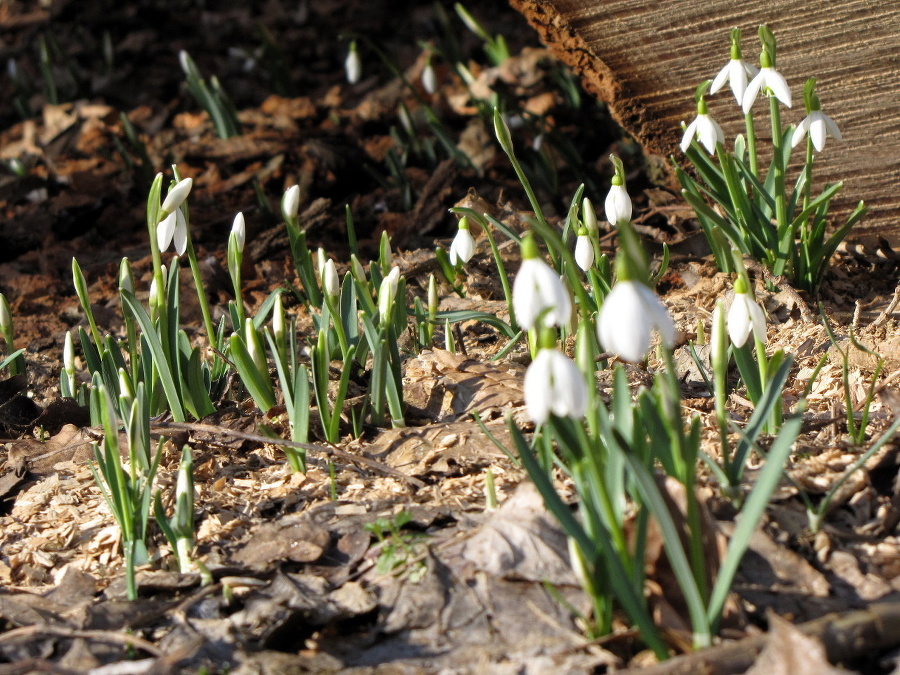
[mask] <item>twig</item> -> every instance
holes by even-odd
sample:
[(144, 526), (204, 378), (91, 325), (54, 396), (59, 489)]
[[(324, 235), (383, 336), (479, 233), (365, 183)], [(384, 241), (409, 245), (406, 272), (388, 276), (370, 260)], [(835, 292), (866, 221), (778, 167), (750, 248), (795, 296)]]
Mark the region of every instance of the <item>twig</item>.
[(152, 425), (151, 430), (158, 433), (168, 430), (190, 431), (203, 432), (228, 436), (235, 438), (257, 442), (284, 446), (322, 453), (342, 460), (355, 463), (386, 475), (400, 479), (419, 489), (426, 487), (424, 482), (401, 472), (385, 464), (369, 458), (342, 451), (329, 445), (303, 443), (239, 431), (227, 427), (197, 423), (165, 422), (157, 422)]
[(42, 625), (31, 625), (13, 629), (0, 634), (0, 644), (26, 639), (33, 640), (45, 635), (64, 638), (80, 638), (91, 641), (118, 644), (139, 649), (158, 658), (165, 655), (156, 645), (134, 635), (122, 632), (102, 630), (79, 630), (62, 626)]
[[(812, 621), (796, 626), (801, 632), (822, 642), (831, 663), (843, 662), (882, 649), (893, 648), (900, 644), (900, 602), (872, 604), (868, 609), (842, 613), (833, 613)], [(768, 642), (768, 634), (750, 637), (731, 643), (720, 645), (688, 654), (648, 667), (622, 670), (619, 675), (693, 675), (700, 672), (706, 675), (736, 675), (743, 673), (753, 665), (759, 653)]]

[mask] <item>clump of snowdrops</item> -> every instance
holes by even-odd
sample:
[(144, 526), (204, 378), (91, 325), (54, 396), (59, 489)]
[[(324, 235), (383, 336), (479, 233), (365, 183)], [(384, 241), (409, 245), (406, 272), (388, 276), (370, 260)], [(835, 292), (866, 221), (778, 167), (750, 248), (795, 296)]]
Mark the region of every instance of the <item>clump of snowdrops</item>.
[[(816, 195), (813, 191), (813, 171), (818, 152), (823, 153), (828, 135), (842, 141), (842, 134), (833, 119), (823, 112), (814, 77), (807, 80), (803, 88), (804, 117), (795, 125), (782, 121), (781, 106), (791, 108), (794, 102), (790, 88), (783, 74), (776, 67), (777, 52), (775, 36), (767, 26), (761, 26), (759, 68), (743, 59), (740, 30), (732, 29), (730, 58), (714, 79), (703, 82), (696, 90), (697, 117), (685, 128), (681, 148), (693, 167), (696, 178), (679, 168), (677, 172), (685, 197), (694, 210), (721, 271), (734, 272), (731, 247), (763, 263), (775, 276), (784, 276), (797, 288), (816, 293), (833, 253), (852, 228), (868, 211), (861, 201), (843, 224), (829, 231), (829, 206), (842, 187), (842, 182), (827, 185)], [(729, 150), (720, 124), (710, 114), (707, 99), (728, 85), (744, 117), (746, 131), (735, 138)], [(761, 148), (754, 107), (758, 98), (768, 101), (771, 148)], [(788, 178), (792, 150), (799, 145), (806, 152), (792, 186)]]

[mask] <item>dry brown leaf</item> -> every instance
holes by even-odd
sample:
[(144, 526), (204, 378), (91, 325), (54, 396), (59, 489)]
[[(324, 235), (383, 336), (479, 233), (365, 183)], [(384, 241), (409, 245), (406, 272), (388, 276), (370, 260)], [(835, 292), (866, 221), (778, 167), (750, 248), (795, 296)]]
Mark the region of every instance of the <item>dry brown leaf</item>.
[(481, 569), (499, 577), (521, 579), (541, 582), (545, 580), (557, 585), (579, 585), (570, 564), (566, 536), (544, 506), (542, 498), (532, 483), (524, 481), (515, 492), (466, 543), (461, 555)]
[(819, 640), (805, 635), (788, 621), (771, 612), (768, 617), (770, 626), (768, 642), (754, 664), (744, 675), (849, 675), (853, 672), (832, 666), (827, 660), (824, 647)]

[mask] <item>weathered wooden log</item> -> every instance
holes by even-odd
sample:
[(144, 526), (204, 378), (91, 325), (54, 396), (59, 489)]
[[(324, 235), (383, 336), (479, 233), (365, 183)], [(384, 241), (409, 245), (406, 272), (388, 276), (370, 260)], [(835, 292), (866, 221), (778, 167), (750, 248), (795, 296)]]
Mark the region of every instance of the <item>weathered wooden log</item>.
[[(525, 16), (555, 54), (580, 74), (588, 90), (606, 103), (619, 123), (641, 143), (647, 153), (669, 167), (669, 156), (680, 158), (681, 123), (695, 118), (694, 90), (701, 81), (713, 78), (728, 59), (730, 28), (742, 28), (744, 59), (756, 64), (760, 49), (755, 29), (761, 24), (769, 24), (778, 39), (778, 69), (786, 78), (793, 94), (793, 108), (782, 115), (785, 123), (799, 123), (805, 115), (801, 89), (807, 77), (815, 77), (823, 111), (835, 119), (845, 138), (842, 144), (831, 139), (816, 160), (816, 179), (832, 183), (843, 179), (844, 188), (832, 207), (832, 224), (840, 223), (861, 198), (872, 209), (850, 236), (864, 241), (881, 235), (896, 247), (900, 241), (900, 3), (863, 0), (666, 0), (658, 3), (641, 0), (509, 0)], [(729, 141), (744, 129), (743, 117), (728, 89), (708, 99), (710, 114), (722, 124)], [(768, 110), (758, 102), (757, 127), (768, 134)]]

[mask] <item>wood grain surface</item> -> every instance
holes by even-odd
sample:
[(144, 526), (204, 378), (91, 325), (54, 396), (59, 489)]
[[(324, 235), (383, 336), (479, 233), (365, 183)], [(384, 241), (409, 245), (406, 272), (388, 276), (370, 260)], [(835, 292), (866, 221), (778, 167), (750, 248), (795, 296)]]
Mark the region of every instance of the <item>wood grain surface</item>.
[[(528, 19), (555, 54), (581, 75), (588, 89), (607, 104), (619, 123), (662, 163), (671, 155), (680, 160), (681, 123), (694, 119), (693, 91), (702, 80), (711, 79), (728, 60), (730, 28), (742, 29), (744, 60), (758, 64), (759, 48), (757, 27), (764, 22), (772, 28), (778, 41), (777, 69), (785, 76), (792, 92), (794, 108), (782, 112), (783, 123), (798, 123), (805, 115), (802, 92), (806, 78), (815, 77), (823, 111), (834, 118), (845, 138), (842, 144), (830, 138), (816, 162), (817, 181), (844, 181), (844, 188), (833, 206), (833, 222), (844, 218), (860, 198), (872, 209), (850, 236), (861, 241), (883, 235), (893, 246), (900, 246), (900, 1), (896, 0), (661, 0), (509, 0)], [(730, 90), (726, 88), (708, 99), (710, 114), (723, 125), (729, 145), (745, 125)], [(757, 132), (768, 139), (768, 113), (765, 103), (757, 101)], [(795, 157), (802, 158), (804, 145), (795, 148)]]

